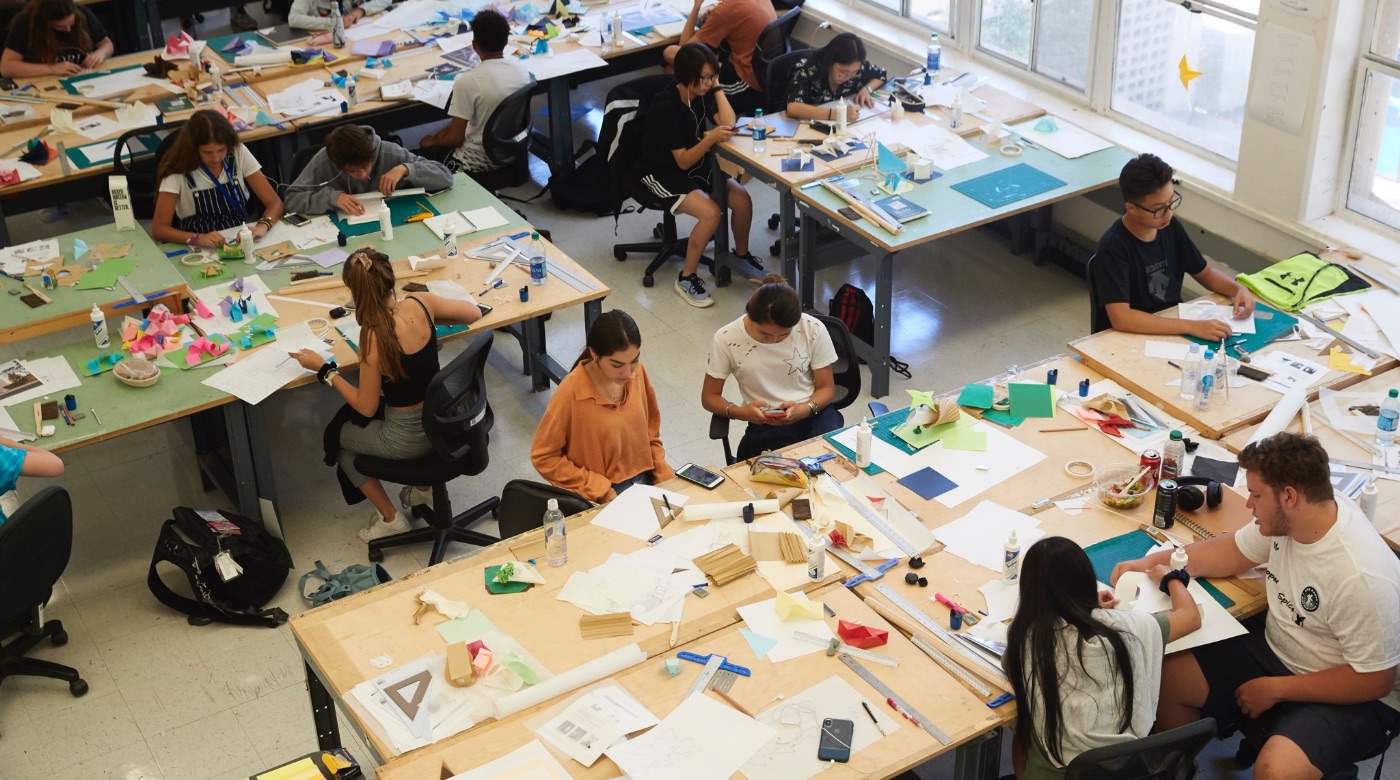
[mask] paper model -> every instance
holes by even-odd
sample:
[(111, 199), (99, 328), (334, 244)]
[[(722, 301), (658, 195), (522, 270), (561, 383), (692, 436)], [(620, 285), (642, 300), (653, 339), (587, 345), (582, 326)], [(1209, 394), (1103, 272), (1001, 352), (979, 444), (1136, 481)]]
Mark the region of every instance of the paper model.
[(827, 137), (822, 143), (816, 145), (811, 149), (815, 153), (822, 153), (834, 157), (840, 157), (846, 155), (855, 144), (855, 140), (841, 137), (834, 134)]
[(184, 59), (190, 57), (190, 48), (193, 41), (192, 37), (183, 31), (170, 36), (165, 47), (164, 54), (165, 58), (170, 59)]
[(932, 393), (912, 390), (908, 390), (911, 397), (911, 401), (904, 425), (913, 428), (916, 433), (922, 428), (956, 421), (960, 416), (960, 411), (955, 403), (938, 404), (933, 398)]
[(73, 119), (72, 111), (70, 110), (55, 107), (50, 110), (50, 122), (56, 134), (69, 134), (77, 132)]
[[(873, 547), (873, 540), (863, 534), (854, 531), (847, 522), (837, 521), (833, 530), (829, 532), (829, 536), (836, 546), (843, 546), (856, 553), (861, 553)], [(877, 512), (880, 507), (876, 506)]]
[(775, 598), (775, 610), (779, 618), (784, 621), (795, 619), (822, 619), (824, 614), (823, 603), (811, 601), (804, 593), (790, 594), (780, 591)]
[(888, 631), (844, 620), (838, 620), (838, 634), (845, 643), (855, 648), (869, 648), (876, 647), (886, 644), (888, 640)]

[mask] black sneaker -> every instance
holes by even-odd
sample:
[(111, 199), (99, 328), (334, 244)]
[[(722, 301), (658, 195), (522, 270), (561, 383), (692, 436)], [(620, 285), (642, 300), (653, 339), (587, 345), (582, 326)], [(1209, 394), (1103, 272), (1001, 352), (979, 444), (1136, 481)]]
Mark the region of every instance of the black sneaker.
[(742, 255), (736, 253), (736, 257), (747, 261), (751, 266), (760, 271), (765, 270), (762, 260), (750, 252)]

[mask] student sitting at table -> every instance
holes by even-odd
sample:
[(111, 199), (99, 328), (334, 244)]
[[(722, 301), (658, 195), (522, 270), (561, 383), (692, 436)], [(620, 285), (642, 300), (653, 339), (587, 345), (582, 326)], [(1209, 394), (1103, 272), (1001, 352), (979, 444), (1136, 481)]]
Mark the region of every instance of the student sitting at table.
[(641, 361), (641, 337), (634, 319), (622, 310), (613, 310), (600, 315), (587, 332), (587, 345), (571, 370), (559, 384), (537, 428), (531, 448), (532, 463), (544, 480), (598, 503), (610, 501), (633, 484), (655, 484), (673, 478), (659, 434), (660, 414), (655, 392)]
[[(1256, 752), (1253, 777), (1259, 780), (1317, 780), (1322, 777), (1356, 777), (1354, 763), (1388, 742), (1400, 725), (1400, 563), (1359, 507), (1334, 493), (1327, 451), (1315, 438), (1285, 431), (1245, 446), (1238, 463), (1245, 470), (1253, 522), (1239, 530), (1187, 546), (1191, 577), (1228, 577), (1267, 565), (1264, 629), (1167, 657), (1156, 726), (1163, 731), (1211, 716), (1223, 725), (1239, 726)], [(1162, 564), (1168, 551), (1116, 565), (1112, 577)]]
[(289, 28), (305, 30), (331, 30), (333, 25), (332, 12), (333, 6), (339, 3), (342, 14), (342, 22), (345, 27), (350, 27), (368, 15), (378, 13), (388, 8), (392, 0), (293, 0), (287, 16)]
[(886, 70), (867, 61), (864, 44), (855, 33), (845, 32), (835, 36), (822, 48), (798, 60), (793, 69), (788, 94), (787, 116), (803, 119), (836, 120), (836, 107), (825, 108), (823, 104), (836, 102), (839, 98), (846, 98), (848, 122), (858, 118), (860, 109), (874, 107), (873, 91), (886, 81)]
[[(335, 363), (308, 349), (293, 355), (304, 369), (316, 372), (318, 381), (333, 388), (348, 405), (334, 419), (326, 435), (338, 434), (334, 457), (348, 504), (368, 498), (376, 510), (368, 526), (358, 532), (363, 541), (410, 530), (409, 520), (393, 504), (380, 481), (357, 472), (354, 464), (357, 454), (407, 460), (427, 456), (434, 451), (423, 430), (422, 409), (428, 385), (440, 369), (435, 324), (472, 323), (482, 316), (476, 304), (423, 292), (410, 293), (401, 300), (395, 294), (395, 273), (387, 255), (365, 246), (349, 256), (344, 267), (343, 279), (356, 303), (355, 320), (362, 327), (358, 387), (339, 374)], [(431, 502), (431, 486), (405, 486), (399, 496), (404, 509)]]
[[(733, 137), (736, 117), (723, 92), (715, 89), (719, 68), (715, 53), (703, 43), (690, 43), (680, 48), (673, 61), (676, 83), (663, 89), (653, 100), (646, 115), (642, 155), (631, 173), (674, 214), (685, 214), (698, 220), (688, 239), (685, 259), (674, 288), (685, 302), (697, 307), (708, 307), (714, 303), (697, 272), (705, 248), (717, 230), (722, 216), (719, 206), (710, 198), (713, 170), (712, 147)], [(749, 235), (752, 217), (752, 202), (745, 188), (732, 178), (726, 176), (727, 196), (735, 254), (761, 270), (762, 262), (749, 252)], [(706, 131), (707, 121), (713, 121), (717, 127)]]
[(247, 224), (252, 216), (250, 193), (263, 205), (263, 214), (250, 229), (255, 239), (263, 236), (283, 213), (283, 204), (261, 169), (261, 165), (240, 141), (228, 118), (216, 111), (207, 109), (194, 112), (186, 124), (177, 131), (175, 139), (162, 157), (157, 173), (160, 182), (151, 227), (151, 235), (158, 240), (204, 247), (221, 247), (227, 243), (219, 231)]
[[(747, 302), (744, 315), (719, 329), (712, 340), (702, 391), (702, 407), (708, 412), (749, 423), (737, 449), (737, 458), (742, 460), (836, 430), (844, 424), (841, 414), (831, 406), (835, 393), (833, 365), (838, 360), (830, 335), (820, 321), (803, 313), (798, 293), (778, 274), (769, 274)], [(732, 374), (737, 381), (742, 403), (729, 403), (724, 396), (725, 381)]]
[(1063, 777), (1065, 766), (1084, 751), (1149, 736), (1155, 719), (1165, 645), (1201, 627), (1200, 613), (1183, 577), (1160, 564), (1148, 570), (1150, 582), (1170, 595), (1171, 610), (1159, 613), (1113, 609), (1117, 602), (1112, 593), (1098, 590), (1093, 566), (1086, 552), (1075, 542), (1063, 537), (1046, 537), (1027, 549), (1021, 567), (1019, 604), (1009, 630), (1003, 664), (1017, 700), (1027, 709), (1018, 722), (1013, 743), (1013, 767), (1019, 780), (1049, 780)]
[(452, 86), (452, 95), (446, 111), (451, 120), (445, 127), (422, 138), (419, 152), (430, 158), (444, 161), (452, 170), (470, 173), (491, 171), (509, 164), (512, 160), (493, 160), (487, 155), (483, 141), (486, 123), (502, 101), (531, 82), (530, 74), (513, 60), (504, 58), (504, 50), (509, 40), (510, 26), (505, 17), (496, 10), (488, 8), (477, 12), (470, 24), (473, 35), (472, 47), (482, 62), (471, 70), (457, 74)]
[(706, 0), (694, 0), (693, 6), (683, 27), (678, 44), (666, 47), (662, 52), (665, 65), (671, 65), (680, 47), (692, 41), (702, 43), (717, 51), (722, 44), (727, 44), (730, 54), (720, 68), (719, 87), (739, 115), (752, 115), (754, 109), (765, 107), (764, 85), (759, 81), (752, 65), (752, 56), (761, 34), (767, 25), (777, 20), (775, 10), (770, 0), (722, 0), (702, 14), (701, 6)]
[(8, 516), (21, 505), (19, 501), (11, 501), (19, 476), (45, 477), (49, 478), (59, 476), (63, 473), (65, 466), (59, 456), (41, 448), (19, 443), (0, 435), (0, 494), (5, 500), (0, 500), (0, 524), (4, 523)]
[(1127, 162), (1120, 173), (1119, 185), (1124, 199), (1124, 215), (1101, 236), (1088, 276), (1092, 292), (1099, 304), (1091, 313), (1093, 333), (1110, 328), (1130, 333), (1190, 335), (1209, 340), (1220, 340), (1232, 334), (1229, 323), (1218, 320), (1189, 320), (1161, 316), (1154, 313), (1182, 303), (1181, 287), (1186, 272), (1207, 289), (1233, 300), (1233, 317), (1240, 318), (1252, 315), (1256, 300), (1244, 285), (1230, 278), (1207, 262), (1173, 214), (1181, 201), (1181, 194), (1174, 190), (1173, 169), (1158, 156), (1145, 153)]
[(72, 76), (97, 68), (114, 53), (114, 45), (106, 30), (91, 10), (70, 0), (29, 0), (12, 20), (0, 60), (0, 75), (9, 78), (31, 78), (51, 75)]
[(323, 149), (316, 153), (297, 178), (287, 189), (285, 205), (288, 211), (318, 214), (329, 213), (337, 209), (352, 215), (364, 214), (366, 206), (355, 195), (376, 190), (386, 197), (401, 185), (407, 188), (420, 187), (431, 192), (451, 188), (453, 180), (451, 173), (444, 164), (417, 156), (395, 143), (380, 139), (371, 126), (342, 125), (326, 136)]

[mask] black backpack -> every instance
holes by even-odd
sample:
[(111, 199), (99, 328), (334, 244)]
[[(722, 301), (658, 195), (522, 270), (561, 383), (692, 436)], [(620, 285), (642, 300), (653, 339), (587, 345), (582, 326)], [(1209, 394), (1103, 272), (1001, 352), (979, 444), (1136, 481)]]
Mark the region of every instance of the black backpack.
[[(854, 337), (869, 345), (874, 342), (874, 309), (872, 301), (862, 289), (848, 283), (841, 286), (834, 297), (829, 302), (829, 315), (841, 320)], [(892, 356), (889, 358), (891, 370), (907, 378), (913, 378), (907, 364)]]
[[(203, 625), (216, 621), (238, 625), (262, 625), (275, 629), (289, 618), (282, 609), (262, 610), (263, 606), (274, 597), (285, 581), (290, 569), (290, 556), (282, 542), (266, 532), (259, 523), (229, 512), (175, 507), (172, 518), (163, 524), (148, 573), (148, 586), (157, 599), (167, 606), (188, 615), (191, 625)], [(169, 562), (184, 572), (190, 583), (193, 599), (175, 593), (161, 579), (157, 571), (157, 563)], [(226, 550), (243, 570), (241, 574), (225, 582), (216, 567), (215, 556)]]

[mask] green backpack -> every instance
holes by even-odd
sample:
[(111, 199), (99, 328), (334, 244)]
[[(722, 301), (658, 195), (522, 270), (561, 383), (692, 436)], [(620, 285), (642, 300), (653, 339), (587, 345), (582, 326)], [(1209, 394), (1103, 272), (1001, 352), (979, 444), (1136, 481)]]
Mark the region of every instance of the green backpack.
[(1273, 264), (1253, 274), (1240, 274), (1235, 278), (1254, 293), (1257, 298), (1283, 311), (1295, 312), (1311, 303), (1338, 295), (1359, 292), (1370, 288), (1370, 284), (1345, 267), (1334, 263), (1326, 262), (1311, 252), (1304, 252)]

